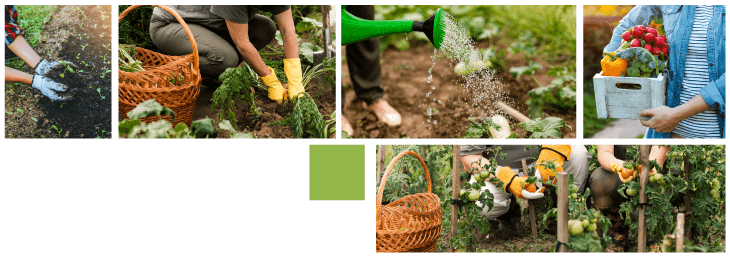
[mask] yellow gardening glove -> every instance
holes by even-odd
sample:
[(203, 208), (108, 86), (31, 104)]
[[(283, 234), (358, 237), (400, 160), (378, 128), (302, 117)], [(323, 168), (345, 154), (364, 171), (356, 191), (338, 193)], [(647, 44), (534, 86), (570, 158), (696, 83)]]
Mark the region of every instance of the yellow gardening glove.
[(535, 187), (529, 189), (535, 188), (532, 192), (526, 189), (529, 185), (525, 182), (528, 177), (517, 177), (515, 172), (511, 168), (507, 167), (502, 167), (497, 174), (497, 178), (505, 184), (505, 190), (515, 195), (520, 198), (525, 199), (538, 199), (544, 197), (543, 191), (546, 189), (538, 182), (536, 182)]
[(302, 74), (301, 63), (299, 57), (294, 59), (284, 59), (284, 70), (288, 80), (288, 95), (291, 100), (300, 95), (300, 93), (304, 92), (304, 87), (302, 84)]
[[(562, 168), (566, 158), (570, 158), (571, 149), (570, 145), (544, 145), (541, 151), (538, 159), (536, 164), (546, 163), (555, 160), (554, 163), (558, 172), (562, 172), (564, 168)], [(556, 173), (542, 165), (538, 165), (537, 171), (541, 176), (543, 183), (549, 183), (549, 181), (553, 181), (552, 185), (557, 185), (555, 175)]]
[(281, 83), (276, 76), (275, 72), (273, 68), (269, 67), (270, 74), (264, 77), (260, 77), (263, 83), (267, 86), (268, 90), (268, 97), (280, 104), (284, 99), (285, 93), (284, 89)]

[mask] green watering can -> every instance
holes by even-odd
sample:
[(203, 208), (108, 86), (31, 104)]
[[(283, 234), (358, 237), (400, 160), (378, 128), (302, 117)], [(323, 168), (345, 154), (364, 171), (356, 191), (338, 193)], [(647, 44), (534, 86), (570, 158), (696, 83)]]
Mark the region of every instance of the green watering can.
[(341, 21), (342, 27), (342, 45), (346, 45), (352, 43), (389, 34), (404, 33), (415, 31), (423, 32), (435, 47), (439, 49), (443, 41), (444, 35), (442, 19), (444, 11), (439, 8), (433, 15), (423, 22), (417, 21), (400, 20), (382, 21), (367, 20), (356, 17), (345, 10), (345, 5), (341, 7), (342, 15)]

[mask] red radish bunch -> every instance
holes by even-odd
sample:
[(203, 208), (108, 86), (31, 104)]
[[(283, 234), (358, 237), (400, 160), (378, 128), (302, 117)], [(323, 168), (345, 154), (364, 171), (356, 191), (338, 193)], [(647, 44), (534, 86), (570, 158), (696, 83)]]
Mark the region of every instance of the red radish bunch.
[(621, 35), (622, 39), (627, 42), (630, 42), (630, 47), (641, 47), (647, 50), (651, 53), (658, 56), (662, 53), (665, 57), (668, 56), (667, 38), (663, 35), (660, 35), (657, 29), (640, 25), (629, 29)]

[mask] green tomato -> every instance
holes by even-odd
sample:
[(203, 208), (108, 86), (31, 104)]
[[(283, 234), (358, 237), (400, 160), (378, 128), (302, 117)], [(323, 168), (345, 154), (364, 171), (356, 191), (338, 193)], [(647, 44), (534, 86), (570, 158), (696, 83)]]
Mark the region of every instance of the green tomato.
[(669, 154), (671, 154), (670, 157), (673, 158), (677, 158), (679, 157), (679, 153), (676, 151), (674, 151)]
[(634, 189), (626, 189), (626, 193), (627, 195), (632, 197), (637, 195), (638, 194), (638, 190)]
[(482, 171), (480, 174), (481, 179), (483, 180), (487, 180), (490, 174), (488, 171)]
[(710, 195), (714, 198), (716, 198), (718, 194), (718, 191), (714, 189), (712, 190), (710, 190)]
[(597, 225), (596, 223), (592, 223), (586, 227), (586, 231), (591, 232), (595, 231), (597, 229)]
[(576, 193), (578, 191), (578, 187), (574, 184), (571, 184), (570, 189), (570, 193)]
[(590, 219), (590, 223), (595, 224), (593, 223), (597, 223), (597, 218), (592, 218), (594, 219)]
[(584, 228), (590, 225), (590, 221), (587, 219), (583, 219), (581, 222)]
[(584, 229), (584, 228), (581, 221), (577, 220), (570, 220), (568, 224), (569, 224), (569, 233), (573, 236), (577, 236), (583, 233)]
[(469, 200), (473, 202), (474, 201), (478, 200), (480, 196), (480, 192), (476, 190), (472, 189), (469, 193), (468, 196)]
[(719, 180), (716, 178), (714, 179), (713, 179), (712, 183), (712, 187), (716, 189), (718, 189), (720, 186)]
[(656, 173), (655, 175), (651, 175), (649, 179), (650, 182), (655, 183), (656, 181)]
[(481, 178), (481, 174), (475, 174), (474, 177), (475, 181), (478, 182), (482, 182), (485, 180)]

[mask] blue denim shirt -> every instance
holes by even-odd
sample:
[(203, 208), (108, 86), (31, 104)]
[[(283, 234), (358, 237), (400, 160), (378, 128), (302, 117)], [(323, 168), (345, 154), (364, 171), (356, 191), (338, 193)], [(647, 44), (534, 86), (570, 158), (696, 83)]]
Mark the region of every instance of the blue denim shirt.
[[(625, 16), (614, 30), (611, 42), (604, 48), (604, 52), (610, 52), (618, 49), (622, 40), (621, 35), (624, 31), (636, 25), (643, 24), (643, 25), (657, 17), (662, 17), (669, 47), (669, 63), (665, 72), (668, 81), (666, 105), (670, 107), (676, 107), (680, 105), (680, 96), (681, 92), (689, 40), (696, 10), (695, 6), (660, 5), (639, 5), (634, 8)], [(719, 124), (723, 138), (725, 138), (725, 17), (725, 6), (717, 5), (713, 7), (713, 15), (709, 25), (707, 40), (708, 44), (707, 54), (710, 83), (701, 90), (700, 94), (706, 103), (716, 110)], [(650, 128), (644, 138), (669, 138), (671, 133), (660, 133)]]

